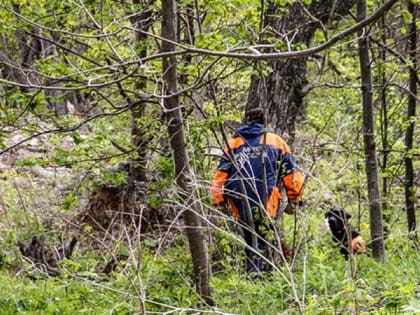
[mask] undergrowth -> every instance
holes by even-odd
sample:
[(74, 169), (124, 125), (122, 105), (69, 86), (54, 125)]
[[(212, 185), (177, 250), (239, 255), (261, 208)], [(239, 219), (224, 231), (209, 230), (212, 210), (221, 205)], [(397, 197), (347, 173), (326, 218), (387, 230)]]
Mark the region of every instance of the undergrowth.
[(62, 262), (61, 277), (45, 277), (33, 274), (30, 267), (23, 263), (19, 269), (8, 268), (15, 263), (8, 248), (2, 248), (3, 266), (0, 272), (0, 314), (199, 314), (200, 310), (205, 314), (389, 314), (419, 314), (420, 287), (420, 266), (417, 253), (404, 238), (391, 238), (387, 244), (387, 255), (384, 262), (377, 262), (368, 254), (355, 257), (349, 261), (345, 261), (324, 235), (325, 239), (321, 246), (310, 241), (298, 251), (295, 261), (289, 265), (280, 264), (278, 270), (253, 278), (246, 276), (241, 260), (226, 262), (211, 281), (217, 306), (214, 310), (204, 306), (196, 294), (192, 280), (192, 268), (186, 245), (180, 235), (177, 245), (158, 254), (146, 246), (133, 252), (120, 268), (108, 275), (101, 274), (92, 262), (92, 254), (77, 254), (73, 260)]

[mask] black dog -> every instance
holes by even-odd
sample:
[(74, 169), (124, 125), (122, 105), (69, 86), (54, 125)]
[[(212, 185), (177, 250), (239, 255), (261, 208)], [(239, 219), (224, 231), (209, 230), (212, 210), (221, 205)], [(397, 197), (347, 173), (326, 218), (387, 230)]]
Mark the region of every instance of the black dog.
[(340, 244), (340, 251), (347, 260), (350, 252), (357, 254), (362, 254), (365, 252), (366, 248), (365, 242), (358, 232), (353, 229), (347, 220), (352, 217), (351, 215), (342, 210), (336, 209), (332, 209), (325, 213), (325, 219), (328, 226), (333, 236), (334, 241)]

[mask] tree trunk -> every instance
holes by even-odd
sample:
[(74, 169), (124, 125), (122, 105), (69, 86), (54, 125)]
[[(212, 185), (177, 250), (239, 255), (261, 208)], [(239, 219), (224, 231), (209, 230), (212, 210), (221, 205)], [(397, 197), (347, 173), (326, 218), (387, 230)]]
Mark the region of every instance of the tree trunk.
[[(386, 72), (387, 54), (385, 49), (380, 47), (379, 49), (380, 62), (378, 62), (378, 79), (380, 86), (380, 101), (381, 105), (380, 118), (380, 130), (382, 146), (382, 159), (381, 172), (387, 172), (390, 151), (389, 138), (389, 127), (387, 91), (388, 81), (388, 76)], [(391, 211), (388, 207), (388, 194), (389, 190), (388, 177), (383, 175), (382, 182), (382, 206), (384, 226), (384, 237), (387, 238), (389, 231), (389, 226), (391, 218)], [(386, 48), (386, 42), (388, 39), (388, 33), (386, 29), (386, 19), (384, 15), (380, 20), (379, 25), (382, 30), (381, 41), (382, 45)]]
[(412, 16), (412, 21), (410, 25), (409, 44), (409, 54), (411, 62), (409, 73), (409, 87), (410, 93), (408, 101), (407, 119), (410, 123), (405, 134), (405, 142), (406, 152), (404, 160), (405, 164), (405, 203), (407, 218), (408, 230), (413, 239), (417, 241), (417, 230), (415, 210), (415, 195), (414, 182), (413, 157), (411, 151), (413, 148), (413, 142), (415, 122), (416, 108), (417, 82), (418, 81), (417, 74), (418, 69), (416, 56), (417, 52), (417, 46), (416, 19), (418, 7), (410, 1), (408, 3), (408, 9)]
[[(246, 108), (248, 110), (259, 106), (267, 108), (272, 125), (279, 134), (290, 134), (289, 142), (293, 142), (294, 137), (295, 123), (298, 116), (304, 113), (304, 97), (306, 92), (305, 88), (308, 83), (306, 77), (306, 57), (296, 59), (284, 59), (273, 61), (268, 61), (260, 75), (252, 77)], [(287, 48), (293, 50), (297, 49), (297, 45), (309, 45), (311, 38), (317, 29), (332, 20), (341, 18), (357, 2), (353, 0), (346, 0), (340, 1), (331, 0), (315, 1), (309, 6), (304, 6), (301, 2), (297, 2), (287, 7), (288, 11), (286, 14), (282, 13), (283, 8), (274, 1), (269, 1), (267, 9), (264, 13), (263, 29), (273, 29), (272, 33), (262, 34), (262, 42), (267, 40), (268, 36), (273, 37), (273, 32), (276, 39), (282, 40)], [(272, 69), (267, 75), (262, 74), (268, 68)]]
[[(165, 87), (165, 93), (164, 106), (166, 110), (166, 117), (168, 125), (168, 131), (175, 164), (175, 173), (180, 199), (184, 201), (185, 208), (183, 216), (184, 217), (186, 234), (189, 242), (194, 270), (195, 282), (198, 292), (209, 305), (213, 305), (214, 303), (211, 297), (211, 290), (209, 285), (210, 277), (210, 271), (208, 259), (208, 251), (206, 242), (202, 231), (203, 227), (197, 214), (199, 207), (196, 203), (197, 199), (196, 193), (192, 180), (192, 176), (189, 163), (189, 159), (186, 146), (181, 112), (177, 96), (169, 96), (177, 92), (177, 83), (176, 58), (174, 55), (169, 57), (163, 58), (163, 76)], [(176, 5), (174, 0), (162, 0), (162, 37), (174, 42), (176, 41)], [(171, 42), (162, 41), (162, 52), (174, 51), (175, 47)]]
[[(372, 243), (373, 256), (378, 260), (383, 260), (385, 255), (384, 241), (383, 234), (382, 216), (381, 199), (379, 187), (378, 166), (374, 132), (374, 119), (372, 95), (372, 89), (371, 66), (369, 54), (368, 34), (368, 29), (365, 28), (358, 32), (359, 37), (358, 41), (359, 47), (359, 56), (361, 72), (363, 119), (363, 133), (365, 157), (365, 161), (368, 189), (368, 194), (370, 209), (370, 227)], [(357, 0), (357, 17), (359, 21), (366, 17), (366, 0)]]
[[(131, 108), (132, 118), (132, 125), (131, 129), (132, 143), (136, 149), (137, 157), (131, 161), (130, 169), (129, 171), (132, 178), (138, 181), (146, 181), (147, 179), (146, 171), (147, 151), (147, 144), (151, 141), (145, 137), (145, 132), (144, 127), (141, 126), (139, 122), (144, 116), (146, 107), (146, 103), (144, 100), (140, 100)], [(132, 15), (130, 19), (133, 26), (137, 31), (135, 31), (135, 36), (136, 40), (139, 44), (138, 55), (141, 59), (147, 56), (147, 45), (140, 43), (146, 40), (147, 36), (145, 33), (150, 27), (153, 21), (151, 18), (153, 13), (152, 6), (155, 0), (149, 0), (144, 6), (143, 11), (137, 14)], [(146, 81), (143, 79), (139, 79), (136, 83), (136, 90), (141, 91), (146, 89)]]

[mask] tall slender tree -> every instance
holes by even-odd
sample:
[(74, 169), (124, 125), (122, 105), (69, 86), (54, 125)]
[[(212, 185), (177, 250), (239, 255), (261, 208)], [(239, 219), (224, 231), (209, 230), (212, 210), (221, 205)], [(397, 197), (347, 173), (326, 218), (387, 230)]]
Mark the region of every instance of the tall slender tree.
[[(384, 260), (385, 252), (383, 233), (381, 198), (379, 187), (378, 165), (375, 140), (373, 101), (373, 95), (371, 69), (371, 64), (369, 54), (369, 36), (367, 28), (363, 28), (358, 34), (359, 55), (362, 90), (363, 124), (363, 134), (365, 157), (365, 164), (368, 188), (368, 195), (370, 211), (370, 227), (372, 243), (373, 256), (378, 260)], [(357, 0), (357, 18), (360, 21), (366, 18), (366, 0)]]
[[(147, 181), (146, 170), (147, 144), (150, 139), (146, 138), (144, 128), (140, 126), (139, 121), (144, 117), (146, 106), (146, 100), (140, 99), (135, 103), (131, 109), (132, 117), (132, 129), (131, 127), (132, 142), (136, 149), (137, 157), (131, 162), (133, 162), (130, 168), (130, 175), (137, 180), (142, 181)], [(130, 18), (132, 24), (135, 31), (135, 37), (138, 44), (138, 56), (143, 59), (147, 54), (147, 46), (144, 42), (147, 38), (146, 33), (154, 20), (152, 6), (155, 0), (147, 0), (142, 6), (142, 11), (132, 15)], [(136, 83), (136, 89), (140, 91), (146, 89), (146, 80), (140, 78)], [(134, 3), (139, 2), (138, 0), (133, 0)]]
[[(184, 203), (185, 207), (183, 215), (185, 223), (185, 229), (190, 248), (194, 270), (196, 287), (199, 293), (207, 304), (213, 305), (213, 301), (211, 297), (211, 289), (209, 284), (211, 271), (210, 273), (207, 244), (203, 232), (203, 226), (198, 214), (199, 209), (199, 205), (196, 204), (198, 199), (192, 180), (192, 175), (186, 146), (181, 109), (177, 95), (177, 71), (176, 67), (177, 63), (176, 56), (172, 54), (168, 57), (163, 57), (163, 73), (164, 91), (166, 96), (164, 99), (164, 107), (166, 111), (166, 119), (168, 126), (168, 131), (175, 164), (175, 173), (179, 196)], [(162, 0), (162, 38), (169, 40), (162, 42), (162, 52), (170, 52), (175, 50), (174, 44), (177, 40), (176, 32), (177, 28), (176, 9), (176, 2), (173, 0)]]
[[(380, 85), (380, 94), (379, 98), (381, 106), (380, 115), (380, 134), (382, 147), (381, 171), (386, 172), (389, 164), (390, 149), (389, 138), (389, 120), (387, 91), (388, 79), (385, 65), (387, 61), (386, 42), (388, 39), (388, 34), (386, 26), (387, 21), (385, 15), (379, 20), (379, 24), (382, 30), (379, 49), (379, 54), (380, 62), (378, 62), (378, 76), (377, 80)], [(388, 226), (390, 219), (390, 212), (388, 208), (388, 199), (389, 179), (387, 176), (383, 176), (382, 181), (382, 208), (384, 220), (384, 231), (385, 237), (387, 237), (388, 231)]]
[(412, 16), (412, 20), (409, 27), (409, 35), (408, 39), (409, 56), (411, 63), (409, 70), (409, 91), (407, 117), (409, 124), (405, 134), (405, 143), (406, 151), (404, 159), (405, 167), (405, 182), (404, 186), (405, 190), (405, 203), (408, 226), (408, 230), (414, 239), (417, 240), (417, 227), (415, 209), (414, 175), (413, 162), (413, 156), (411, 152), (413, 148), (413, 141), (415, 125), (416, 105), (417, 85), (419, 81), (417, 74), (418, 72), (417, 53), (417, 36), (416, 19), (419, 6), (415, 5), (412, 1), (408, 1), (408, 10)]

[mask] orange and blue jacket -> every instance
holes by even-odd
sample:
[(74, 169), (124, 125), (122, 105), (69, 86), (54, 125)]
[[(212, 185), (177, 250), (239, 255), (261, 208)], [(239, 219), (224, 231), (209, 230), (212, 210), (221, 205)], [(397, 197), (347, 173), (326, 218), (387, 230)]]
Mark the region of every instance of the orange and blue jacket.
[(210, 192), (213, 199), (213, 204), (218, 205), (228, 201), (235, 217), (242, 217), (246, 207), (264, 209), (271, 218), (275, 218), (281, 197), (280, 186), (284, 187), (287, 193), (288, 201), (293, 202), (300, 201), (303, 193), (303, 176), (287, 144), (282, 138), (270, 131), (265, 133), (264, 126), (258, 123), (252, 123), (238, 128), (225, 147), (221, 160), (212, 181)]

